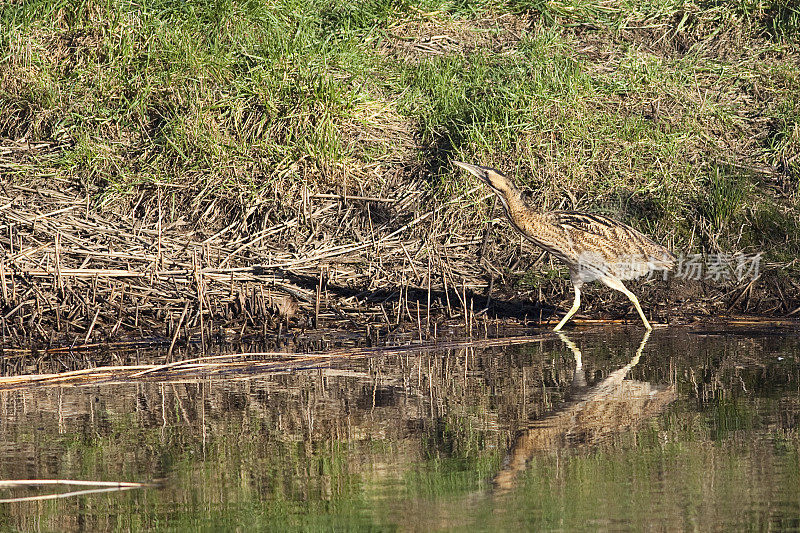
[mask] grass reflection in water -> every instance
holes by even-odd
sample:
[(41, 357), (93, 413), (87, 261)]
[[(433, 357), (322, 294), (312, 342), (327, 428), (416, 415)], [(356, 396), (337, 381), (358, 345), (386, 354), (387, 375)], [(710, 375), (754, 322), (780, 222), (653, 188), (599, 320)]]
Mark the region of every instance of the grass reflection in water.
[(800, 474), (798, 470), (799, 342), (796, 336), (669, 330), (642, 339), (637, 332), (576, 333), (513, 346), (376, 356), (320, 368), (239, 380), (192, 379), (177, 383), (31, 388), (0, 392), (0, 478), (58, 478), (144, 481), (163, 480), (163, 488), (35, 503), (25, 502), (0, 505), (0, 527), (27, 530), (237, 528), (346, 529), (512, 528), (661, 528), (796, 527), (800, 518)]

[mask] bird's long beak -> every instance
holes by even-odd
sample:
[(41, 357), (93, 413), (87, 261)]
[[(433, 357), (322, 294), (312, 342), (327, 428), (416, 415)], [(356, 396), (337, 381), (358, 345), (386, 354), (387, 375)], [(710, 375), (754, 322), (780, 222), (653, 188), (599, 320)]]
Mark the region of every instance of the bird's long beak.
[(458, 161), (453, 160), (452, 163), (461, 168), (469, 172), (483, 181), (489, 183), (488, 177), (488, 173), (486, 168), (479, 166), (465, 163)]

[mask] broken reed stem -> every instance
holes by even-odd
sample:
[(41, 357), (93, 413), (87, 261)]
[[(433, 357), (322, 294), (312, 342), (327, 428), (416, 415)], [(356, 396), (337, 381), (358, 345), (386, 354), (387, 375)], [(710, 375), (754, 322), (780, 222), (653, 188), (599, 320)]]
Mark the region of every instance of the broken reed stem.
[(97, 320), (100, 313), (100, 307), (97, 307), (96, 311), (89, 327), (87, 331), (86, 335), (84, 339), (84, 344), (88, 344), (88, 343)]
[(322, 269), (320, 268), (318, 281), (316, 289), (316, 293), (314, 313), (314, 326), (317, 330), (319, 327), (319, 316), (321, 295), (322, 291), (323, 275)]
[(420, 306), (418, 301), (416, 306), (417, 314), (417, 320), (419, 339), (421, 343), (423, 340), (423, 334), (421, 321), (420, 312)]
[(205, 348), (205, 337), (203, 313), (204, 294), (203, 293), (203, 277), (200, 262), (196, 249), (193, 254), (194, 272), (194, 276), (197, 287), (198, 310), (200, 327), (201, 345), (204, 350)]
[(6, 306), (8, 305), (8, 294), (6, 284), (5, 261), (4, 259), (0, 259), (0, 286), (2, 287), (2, 291), (3, 305)]
[(463, 309), (464, 323), (465, 331), (469, 331), (469, 315), (467, 306), (466, 289), (466, 281), (464, 278), (462, 281), (462, 303)]
[(448, 312), (448, 317), (451, 318), (453, 317), (453, 312), (451, 302), (449, 296), (449, 288), (447, 282), (447, 277), (443, 270), (441, 275), (445, 296), (446, 303)]
[(410, 323), (413, 324), (414, 320), (410, 312), (409, 303), (409, 298), (408, 294), (409, 284), (407, 278), (404, 278), (404, 285), (405, 299), (404, 297), (405, 305), (405, 315), (407, 316)]
[(55, 265), (57, 284), (58, 293), (63, 296), (64, 292), (64, 285), (63, 278), (61, 272), (61, 254), (60, 237), (60, 233), (57, 232), (55, 236)]
[(403, 287), (402, 282), (398, 288), (398, 304), (395, 323), (398, 327), (400, 324), (402, 319), (403, 291)]
[(57, 493), (44, 495), (13, 498), (0, 499), (0, 503), (12, 503), (61, 499), (80, 496), (110, 492), (118, 492), (130, 490), (141, 487), (127, 486), (117, 486), (117, 487), (90, 489), (76, 491), (72, 491), (64, 493)]
[(475, 319), (474, 314), (474, 298), (470, 298), (469, 315), (469, 322), (468, 335), (470, 339), (472, 339), (473, 333), (473, 328)]
[(54, 479), (30, 479), (24, 480), (15, 479), (11, 480), (0, 480), (0, 488), (9, 488), (21, 486), (69, 485), (74, 486), (88, 486), (111, 487), (133, 487), (131, 488), (154, 486), (152, 483), (132, 482), (120, 482), (104, 481), (82, 480)]
[(175, 345), (182, 326), (189, 308), (189, 301), (187, 300), (186, 302), (178, 323), (173, 334), (167, 356), (167, 360), (171, 360), (172, 355), (173, 351)]
[(161, 188), (157, 186), (157, 208), (158, 212), (157, 227), (157, 243), (156, 266), (156, 270), (159, 271), (163, 269), (162, 240), (163, 235), (162, 228), (162, 220), (163, 216), (162, 211), (162, 192)]
[(432, 261), (430, 251), (430, 249), (427, 255), (427, 295), (426, 330), (430, 335), (431, 323), (431, 265)]

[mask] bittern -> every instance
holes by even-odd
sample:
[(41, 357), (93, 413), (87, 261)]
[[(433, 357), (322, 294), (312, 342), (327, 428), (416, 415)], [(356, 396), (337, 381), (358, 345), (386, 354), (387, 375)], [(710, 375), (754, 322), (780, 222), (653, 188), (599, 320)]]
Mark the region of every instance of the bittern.
[(612, 288), (625, 294), (634, 305), (647, 330), (652, 330), (636, 296), (625, 287), (622, 280), (635, 279), (656, 270), (670, 270), (675, 262), (675, 257), (671, 252), (628, 225), (602, 215), (571, 211), (538, 212), (525, 204), (520, 191), (509, 178), (493, 168), (452, 161), (457, 165), (479, 178), (492, 189), (500, 200), (511, 224), (527, 239), (565, 263), (569, 271), (575, 294), (573, 305), (554, 329), (558, 332), (577, 311), (580, 305), (581, 289), (584, 283), (597, 279)]

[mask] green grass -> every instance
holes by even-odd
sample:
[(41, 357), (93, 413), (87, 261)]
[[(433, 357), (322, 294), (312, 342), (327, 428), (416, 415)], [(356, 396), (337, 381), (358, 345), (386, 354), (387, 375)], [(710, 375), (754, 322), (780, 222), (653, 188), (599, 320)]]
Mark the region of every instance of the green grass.
[[(3, 173), (39, 173), (85, 183), (103, 209), (127, 210), (131, 191), (146, 183), (173, 183), (186, 187), (172, 191), (176, 219), (198, 194), (215, 195), (225, 202), (247, 205), (275, 201), (275, 190), (284, 191), (289, 204), (299, 183), (319, 192), (341, 192), (345, 187), (363, 193), (385, 190), (386, 181), (367, 169), (379, 164), (406, 170), (405, 179), (421, 174), (431, 176), (432, 193), (442, 198), (475, 185), (448, 165), (451, 158), (482, 162), (506, 170), (533, 192), (532, 202), (540, 208), (573, 207), (604, 212), (623, 219), (686, 251), (711, 242), (731, 252), (750, 245), (780, 259), (800, 252), (797, 209), (800, 174), (800, 80), (798, 70), (799, 9), (788, 0), (644, 1), (428, 1), (421, 4), (383, 0), (306, 2), (289, 0), (267, 3), (251, 1), (133, 2), (42, 0), (0, 6), (0, 139), (54, 142), (61, 149), (53, 156), (17, 161)], [(271, 216), (279, 217), (289, 206), (278, 206)], [(444, 212), (458, 223), (459, 211)]]

